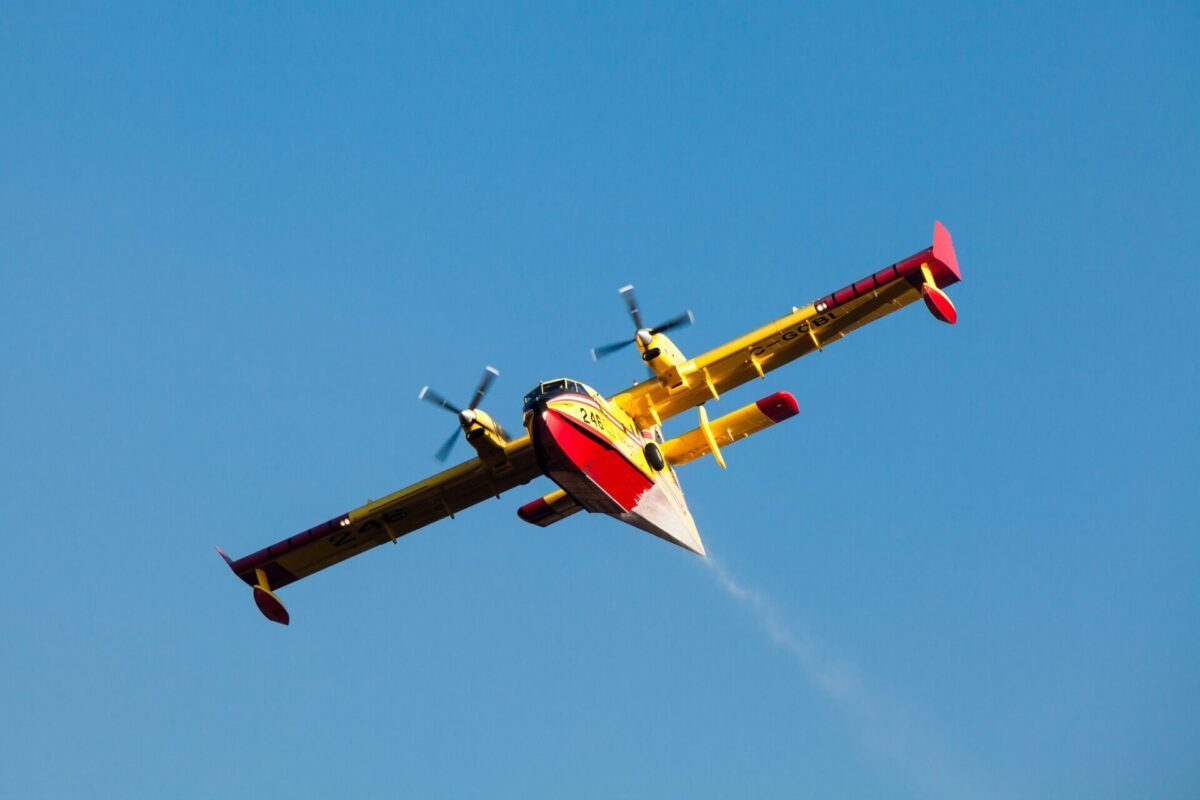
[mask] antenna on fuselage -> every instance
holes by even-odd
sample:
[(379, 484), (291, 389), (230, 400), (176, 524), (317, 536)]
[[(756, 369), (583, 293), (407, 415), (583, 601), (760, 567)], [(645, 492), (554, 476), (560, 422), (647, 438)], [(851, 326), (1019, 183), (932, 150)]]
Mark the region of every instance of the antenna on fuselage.
[(631, 318), (635, 326), (635, 333), (633, 338), (596, 347), (591, 350), (593, 361), (613, 353), (639, 341), (644, 346), (648, 345), (653, 335), (666, 332), (673, 329), (689, 325), (695, 320), (691, 309), (655, 327), (644, 327), (642, 320), (641, 313), (634, 294), (634, 286), (627, 285), (618, 290), (626, 304)]

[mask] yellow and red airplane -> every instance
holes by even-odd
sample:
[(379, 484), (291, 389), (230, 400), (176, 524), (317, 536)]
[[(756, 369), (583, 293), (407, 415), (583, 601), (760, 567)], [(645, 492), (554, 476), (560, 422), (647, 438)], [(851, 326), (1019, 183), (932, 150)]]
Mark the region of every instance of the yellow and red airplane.
[[(845, 336), (849, 332), (920, 299), (935, 318), (953, 325), (958, 315), (943, 288), (962, 279), (949, 232), (939, 223), (935, 223), (932, 246), (695, 358), (687, 358), (665, 333), (692, 320), (690, 312), (657, 327), (645, 327), (630, 286), (621, 290), (636, 329), (633, 338), (593, 350), (597, 358), (634, 343), (653, 376), (608, 398), (574, 379), (544, 381), (525, 396), (523, 407), (524, 436), (511, 439), (499, 424), (478, 407), (498, 372), (489, 366), (469, 404), (462, 409), (426, 387), (419, 396), (456, 414), (465, 439), (476, 451), (476, 457), (234, 561), (217, 548), (235, 574), (252, 588), (256, 605), (268, 620), (287, 625), (290, 616), (275, 592), (281, 587), (463, 510), (545, 474), (560, 488), (517, 509), (522, 520), (544, 527), (580, 511), (604, 513), (703, 556), (705, 550), (674, 468), (710, 453), (723, 468), (722, 448), (798, 413), (798, 403), (789, 392), (777, 392), (710, 422), (703, 404), (728, 391)], [(697, 407), (699, 426), (675, 438), (664, 439), (663, 421)], [(443, 461), (460, 434), (458, 429), (437, 456)]]

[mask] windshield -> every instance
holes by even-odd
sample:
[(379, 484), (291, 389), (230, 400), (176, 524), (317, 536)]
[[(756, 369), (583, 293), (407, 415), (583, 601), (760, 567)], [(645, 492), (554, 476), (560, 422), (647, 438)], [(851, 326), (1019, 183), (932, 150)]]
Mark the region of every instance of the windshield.
[(560, 379), (542, 383), (525, 395), (523, 402), (523, 412), (531, 411), (538, 402), (547, 397), (570, 391), (584, 393), (582, 387), (575, 381)]

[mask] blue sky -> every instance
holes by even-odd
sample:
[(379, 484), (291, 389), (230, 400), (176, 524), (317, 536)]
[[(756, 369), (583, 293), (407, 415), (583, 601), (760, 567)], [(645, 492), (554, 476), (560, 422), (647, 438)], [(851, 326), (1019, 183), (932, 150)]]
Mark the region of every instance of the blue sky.
[[(0, 795), (7, 797), (633, 797), (830, 796), (852, 798), (1195, 797), (1200, 790), (1200, 641), (1196, 293), (1200, 11), (1192, 3), (1025, 6), (867, 5), (410, 7), (5, 4), (0, 32), (0, 507), (9, 521), (0, 603)], [(961, 317), (953, 329), (911, 307), (720, 401), (715, 413), (785, 388), (800, 398), (801, 416), (728, 451), (729, 471), (701, 461), (681, 473), (711, 563), (603, 517), (577, 517), (543, 531), (518, 521), (515, 507), (550, 488), (544, 480), (284, 590), (293, 626), (269, 625), (211, 548), (243, 554), (426, 475), (452, 420), (415, 400), (423, 383), (464, 398), (487, 362), (503, 371), (486, 407), (515, 429), (521, 394), (540, 379), (568, 374), (609, 393), (641, 375), (633, 357), (592, 364), (587, 349), (628, 332), (617, 288), (632, 281), (650, 318), (693, 308), (698, 322), (675, 341), (695, 354), (926, 246), (936, 218), (954, 233), (965, 281), (951, 290)]]

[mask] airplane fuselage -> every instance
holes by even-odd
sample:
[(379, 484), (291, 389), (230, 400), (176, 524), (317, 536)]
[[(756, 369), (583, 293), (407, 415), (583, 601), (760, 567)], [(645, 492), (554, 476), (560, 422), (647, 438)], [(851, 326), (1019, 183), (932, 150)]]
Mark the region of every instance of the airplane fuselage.
[(701, 554), (704, 550), (675, 472), (663, 456), (661, 446), (663, 440), (660, 425), (640, 431), (630, 416), (586, 385), (570, 379), (543, 382), (526, 396), (522, 413), (540, 467), (575, 503), (589, 512), (603, 513)]

